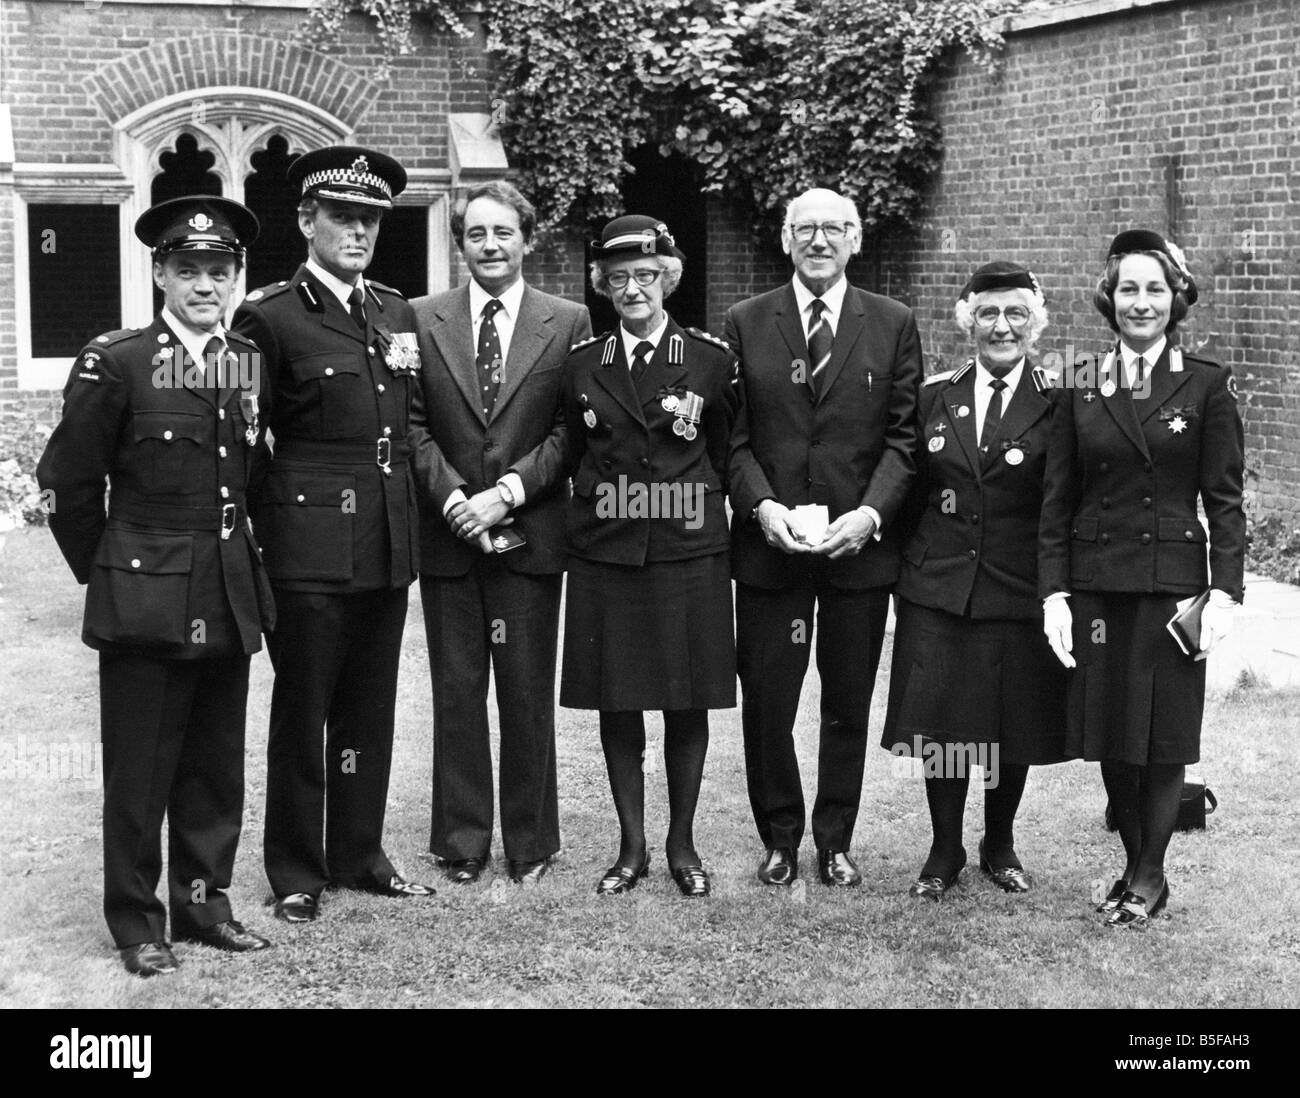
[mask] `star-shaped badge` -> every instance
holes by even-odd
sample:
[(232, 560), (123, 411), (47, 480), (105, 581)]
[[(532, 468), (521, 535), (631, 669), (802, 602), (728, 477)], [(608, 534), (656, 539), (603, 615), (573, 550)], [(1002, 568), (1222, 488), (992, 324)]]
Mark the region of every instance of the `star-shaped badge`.
[(1168, 426), (1171, 432), (1177, 434), (1183, 433), (1187, 428), (1187, 422), (1182, 416), (1176, 414), (1169, 422)]

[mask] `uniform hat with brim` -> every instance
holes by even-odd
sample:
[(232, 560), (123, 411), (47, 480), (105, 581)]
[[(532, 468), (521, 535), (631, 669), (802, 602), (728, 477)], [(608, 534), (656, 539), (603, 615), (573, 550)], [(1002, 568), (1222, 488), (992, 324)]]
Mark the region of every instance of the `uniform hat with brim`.
[(665, 223), (654, 218), (642, 215), (626, 215), (612, 220), (604, 227), (600, 240), (591, 242), (591, 255), (596, 260), (624, 258), (640, 255), (668, 255), (684, 261), (686, 256), (676, 247), (674, 239)]
[(1107, 253), (1107, 258), (1142, 252), (1155, 252), (1165, 255), (1184, 277), (1187, 283), (1184, 295), (1189, 306), (1196, 303), (1198, 292), (1181, 249), (1153, 230), (1131, 229), (1119, 233), (1113, 239)]
[(137, 219), (134, 228), (137, 238), (159, 256), (180, 251), (208, 251), (239, 255), (257, 238), (260, 227), (257, 217), (244, 206), (232, 200), (214, 196), (194, 195), (168, 200), (152, 207)]
[(383, 153), (354, 146), (333, 146), (301, 154), (288, 168), (287, 179), (299, 198), (309, 196), (385, 209), (392, 208), (394, 198), (404, 190), (407, 180), (406, 171), (399, 162)]
[(993, 261), (978, 268), (970, 277), (960, 292), (959, 299), (964, 300), (972, 295), (989, 291), (1021, 288), (1028, 290), (1041, 300), (1042, 294), (1037, 278), (1027, 267), (1010, 261)]

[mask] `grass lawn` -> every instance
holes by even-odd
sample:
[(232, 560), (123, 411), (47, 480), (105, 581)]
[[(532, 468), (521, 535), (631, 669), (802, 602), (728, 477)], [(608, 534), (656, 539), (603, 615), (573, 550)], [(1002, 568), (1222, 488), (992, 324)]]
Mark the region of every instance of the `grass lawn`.
[[(0, 553), (0, 774), (0, 939), (0, 1005), (27, 1007), (309, 1006), (788, 1006), (1295, 1007), (1300, 935), (1294, 920), (1293, 866), (1280, 848), (1294, 843), (1298, 693), (1243, 689), (1207, 703), (1201, 772), (1222, 802), (1206, 832), (1176, 835), (1170, 858), (1171, 916), (1144, 932), (1109, 932), (1088, 902), (1095, 887), (1107, 888), (1122, 864), (1117, 840), (1100, 824), (1104, 800), (1097, 767), (1078, 762), (1032, 771), (1018, 827), (1018, 851), (1038, 883), (1027, 897), (1005, 897), (974, 866), (982, 816), (974, 782), (967, 817), (968, 869), (954, 899), (935, 906), (905, 896), (930, 842), (923, 787), (877, 748), (870, 752), (854, 851), (866, 883), (856, 891), (834, 894), (813, 880), (788, 892), (763, 888), (753, 877), (759, 853), (745, 791), (738, 709), (715, 713), (696, 842), (713, 876), (715, 895), (704, 902), (681, 899), (666, 871), (661, 846), (666, 823), (659, 721), (649, 722), (659, 764), (647, 787), (654, 867), (648, 881), (628, 898), (596, 900), (594, 884), (617, 850), (617, 833), (593, 714), (559, 710), (559, 784), (564, 853), (538, 889), (510, 886), (497, 844), (493, 878), (461, 889), (437, 877), (427, 855), (431, 703), (418, 596), (413, 598), (403, 657), (386, 845), (399, 870), (440, 887), (436, 901), (395, 901), (348, 893), (327, 893), (320, 922), (292, 928), (270, 917), (261, 850), (270, 667), (264, 654), (254, 658), (249, 710), (245, 828), (232, 893), (237, 917), (274, 939), (275, 949), (243, 959), (180, 944), (181, 973), (171, 979), (133, 980), (122, 971), (101, 917), (100, 790), (80, 780), (76, 751), (92, 750), (98, 734), (97, 657), (79, 641), (82, 597), (45, 529), (10, 533)], [(817, 685), (810, 673), (798, 727), (807, 783), (815, 756)], [(888, 660), (886, 651), (872, 715), (873, 742), (883, 719)]]

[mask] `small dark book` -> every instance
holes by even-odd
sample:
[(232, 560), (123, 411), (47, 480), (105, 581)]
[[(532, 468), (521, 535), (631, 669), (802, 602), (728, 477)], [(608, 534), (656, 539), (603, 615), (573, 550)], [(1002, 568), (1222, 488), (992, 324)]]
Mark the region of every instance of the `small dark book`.
[(488, 534), (493, 550), (498, 554), (504, 553), (522, 546), (527, 543), (525, 537), (511, 526), (498, 525), (489, 529)]
[(1191, 655), (1196, 660), (1207, 659), (1208, 653), (1201, 651), (1201, 621), (1203, 611), (1209, 600), (1211, 590), (1207, 588), (1201, 595), (1179, 601), (1177, 605), (1177, 611), (1167, 624), (1167, 629), (1185, 655)]

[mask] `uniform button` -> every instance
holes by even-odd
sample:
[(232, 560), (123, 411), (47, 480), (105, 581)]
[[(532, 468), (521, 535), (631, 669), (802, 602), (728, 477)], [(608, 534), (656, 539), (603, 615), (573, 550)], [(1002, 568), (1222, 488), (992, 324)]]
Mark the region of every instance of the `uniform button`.
[(325, 376), (332, 376), (334, 372), (333, 367), (327, 367), (324, 371)]
[(977, 550), (972, 548), (968, 552), (969, 558), (973, 560), (977, 558)]
[(1142, 506), (1145, 508), (1150, 508), (1152, 504), (1151, 497), (1143, 497), (1142, 501)]
[(1149, 544), (1151, 540), (1151, 536), (1150, 533), (1143, 533), (1140, 539), (1143, 544)]
[(382, 383), (377, 385), (378, 392), (382, 393), (385, 391), (385, 387)]
[(491, 452), (495, 447), (495, 441), (489, 439), (484, 442), (483, 448), (485, 452)]
[(973, 514), (971, 517), (972, 524), (978, 525), (980, 521), (980, 514)]
[(1107, 473), (1109, 470), (1109, 466), (1107, 462), (1103, 462), (1098, 465), (1099, 472), (1103, 473)]
[(1185, 530), (1184, 535), (1186, 540), (1191, 541), (1195, 540), (1195, 537), (1193, 531), (1189, 529), (1190, 530)]
[(643, 467), (649, 467), (649, 462), (647, 458), (643, 457), (639, 460), (639, 464)]
[(164, 431), (163, 436), (164, 439), (170, 441), (173, 437), (173, 432), (169, 429)]
[(383, 435), (387, 437), (387, 436), (391, 436), (391, 427), (385, 426), (383, 429)]
[(131, 567), (137, 569), (141, 567), (141, 562), (139, 558), (134, 558), (131, 562)]
[(813, 483), (813, 477), (806, 477), (806, 485), (810, 487)]
[(373, 356), (375, 353), (375, 348), (372, 346), (368, 346), (367, 349), (369, 355)]
[(218, 413), (220, 421), (226, 419), (226, 412), (224, 408), (220, 409)]
[(305, 495), (299, 493), (296, 498), (297, 502), (301, 503), (305, 502)]
[(1108, 497), (1103, 497), (1101, 501), (1100, 506), (1104, 509), (1110, 508), (1110, 501)]
[(1099, 539), (1102, 544), (1109, 544), (1110, 537), (1108, 533), (1101, 534)]
[(221, 486), (220, 491), (221, 498), (225, 499), (229, 497), (229, 489), (225, 486)]
[(227, 450), (224, 445), (219, 447), (219, 456), (224, 460), (227, 456)]

